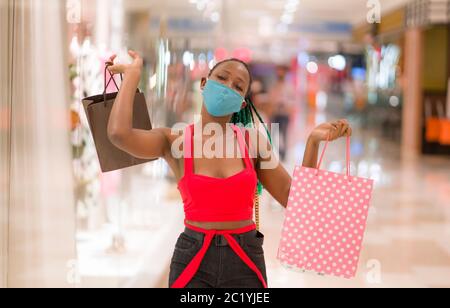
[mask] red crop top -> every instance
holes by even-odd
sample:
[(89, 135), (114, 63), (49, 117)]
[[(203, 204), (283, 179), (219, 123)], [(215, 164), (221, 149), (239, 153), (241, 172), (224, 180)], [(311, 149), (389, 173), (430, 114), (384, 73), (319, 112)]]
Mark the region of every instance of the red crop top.
[(227, 178), (218, 178), (196, 174), (194, 174), (193, 143), (194, 125), (190, 125), (185, 129), (184, 152), (184, 176), (177, 185), (183, 199), (185, 216), (187, 220), (199, 222), (218, 222), (252, 220), (253, 216), (253, 210), (257, 181), (256, 171), (254, 170), (242, 132), (237, 126), (232, 125), (233, 130), (238, 139), (238, 142), (241, 153), (245, 153), (244, 160), (246, 166), (244, 170), (234, 175)]

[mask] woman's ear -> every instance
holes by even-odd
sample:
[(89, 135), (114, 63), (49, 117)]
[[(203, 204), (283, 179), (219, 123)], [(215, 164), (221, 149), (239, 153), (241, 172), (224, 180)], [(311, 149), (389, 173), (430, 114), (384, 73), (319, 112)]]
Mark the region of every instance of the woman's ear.
[(207, 80), (204, 76), (201, 80), (200, 87), (202, 91), (203, 91), (206, 85)]
[(245, 100), (242, 104), (241, 109), (243, 109), (247, 107), (247, 103)]

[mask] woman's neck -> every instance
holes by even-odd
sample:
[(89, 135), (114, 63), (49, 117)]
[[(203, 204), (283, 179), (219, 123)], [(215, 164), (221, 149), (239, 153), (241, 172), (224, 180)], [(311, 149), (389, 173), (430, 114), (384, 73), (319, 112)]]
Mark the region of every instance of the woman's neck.
[[(221, 126), (223, 132), (225, 133), (227, 128), (227, 124), (231, 123), (232, 116), (218, 117), (214, 117), (209, 114), (206, 110), (204, 106), (203, 106), (201, 114), (201, 120), (200, 118), (202, 132), (204, 132), (204, 128), (209, 124), (216, 124)], [(194, 125), (198, 125), (199, 123), (198, 122)]]

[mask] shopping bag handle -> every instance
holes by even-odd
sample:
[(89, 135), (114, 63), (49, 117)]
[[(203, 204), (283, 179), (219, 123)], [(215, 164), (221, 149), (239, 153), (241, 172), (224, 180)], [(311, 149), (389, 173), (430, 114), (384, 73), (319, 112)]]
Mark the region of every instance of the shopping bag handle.
[[(115, 80), (114, 75), (114, 74), (109, 71), (108, 68), (108, 67), (113, 65), (113, 63), (108, 61), (108, 62), (105, 63), (104, 76), (104, 94), (106, 94), (107, 89), (111, 82), (112, 81), (113, 81), (118, 91), (120, 90)], [(108, 82), (106, 81), (107, 77), (107, 72), (109, 72), (110, 76), (110, 78)], [(120, 73), (121, 81), (123, 81), (123, 75), (121, 74)]]
[[(350, 176), (350, 136), (347, 136), (346, 141), (346, 174), (350, 181), (351, 174)], [(318, 175), (321, 166), (323, 161), (324, 155), (329, 143), (330, 139), (330, 132), (327, 137), (327, 140), (322, 151), (319, 161), (316, 168), (317, 170), (316, 175)]]
[[(117, 89), (118, 92), (120, 89), (117, 84), (114, 77), (114, 74), (109, 71), (108, 68), (109, 66), (113, 65), (113, 63), (109, 61), (105, 63), (104, 76), (104, 90), (103, 92), (104, 104), (106, 108), (106, 95), (107, 89), (111, 82), (112, 80), (115, 85)], [(110, 76), (108, 83), (107, 81), (107, 72), (109, 72)], [(123, 81), (123, 75), (121, 74), (120, 73), (121, 81)]]

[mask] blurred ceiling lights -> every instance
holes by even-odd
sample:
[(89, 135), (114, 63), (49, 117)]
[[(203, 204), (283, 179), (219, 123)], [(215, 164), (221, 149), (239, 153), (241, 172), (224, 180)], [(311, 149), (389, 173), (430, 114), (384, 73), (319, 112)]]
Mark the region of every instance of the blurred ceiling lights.
[(317, 63), (313, 61), (309, 61), (306, 66), (307, 71), (311, 74), (315, 74), (317, 73), (319, 68)]
[(284, 7), (284, 12), (281, 18), (281, 22), (284, 24), (288, 25), (293, 23), (294, 19), (294, 16), (298, 9), (299, 1), (300, 0), (286, 0), (286, 3)]
[(189, 0), (189, 3), (196, 6), (197, 10), (203, 13), (204, 18), (209, 18), (212, 22), (217, 23), (221, 20), (221, 15), (219, 11), (221, 5), (220, 1), (214, 0)]
[(341, 71), (345, 70), (346, 66), (346, 60), (344, 56), (339, 54), (334, 56), (333, 56), (328, 59), (328, 63), (330, 67), (339, 71)]

